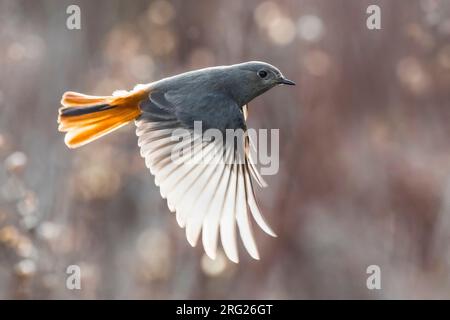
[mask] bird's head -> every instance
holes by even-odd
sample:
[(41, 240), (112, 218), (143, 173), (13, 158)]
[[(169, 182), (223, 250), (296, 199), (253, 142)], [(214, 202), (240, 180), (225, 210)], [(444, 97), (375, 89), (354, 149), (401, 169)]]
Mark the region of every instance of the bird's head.
[(229, 66), (228, 69), (234, 84), (233, 87), (233, 96), (241, 105), (245, 104), (270, 89), (280, 84), (291, 85), (295, 85), (294, 82), (285, 78), (279, 69), (265, 62), (253, 61)]

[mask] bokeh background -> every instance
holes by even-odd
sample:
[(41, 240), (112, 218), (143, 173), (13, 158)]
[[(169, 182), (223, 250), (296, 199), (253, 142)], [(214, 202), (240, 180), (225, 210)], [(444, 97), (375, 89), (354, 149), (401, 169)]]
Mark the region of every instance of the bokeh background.
[[(322, 0), (236, 1), (198, 0), (114, 1), (0, 1), (0, 299), (84, 299), (88, 298), (119, 299), (247, 298), (306, 299), (450, 298), (450, 1), (429, 0), (411, 1)], [(67, 90), (103, 95), (195, 68), (236, 63), (249, 60), (264, 60), (279, 67), (298, 86), (275, 88), (250, 104), (250, 126), (254, 128), (280, 128), (280, 172), (267, 178), (270, 187), (257, 192), (263, 212), (280, 237), (273, 239), (256, 230), (262, 261), (253, 261), (240, 246), (241, 263), (235, 266), (221, 255), (214, 261), (207, 259), (201, 247), (191, 248), (160, 195), (138, 152), (133, 124), (80, 149), (70, 150), (63, 144), (63, 135), (57, 132), (57, 111), (62, 93)], [(366, 29), (366, 9), (372, 3), (382, 7), (382, 30), (373, 31)], [(82, 268), (82, 290), (66, 289), (66, 268), (74, 263)], [(74, 3), (81, 7), (81, 30), (66, 29), (66, 7)], [(373, 263), (381, 267), (381, 290), (366, 289), (366, 268)]]

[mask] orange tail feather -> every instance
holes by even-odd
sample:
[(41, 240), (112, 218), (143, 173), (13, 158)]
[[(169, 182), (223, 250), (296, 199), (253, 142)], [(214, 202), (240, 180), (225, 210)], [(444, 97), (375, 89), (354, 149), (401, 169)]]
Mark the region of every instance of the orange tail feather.
[(59, 115), (58, 119), (59, 127), (59, 131), (66, 132), (65, 140), (66, 145), (71, 148), (76, 148), (86, 144), (100, 137), (117, 129), (135, 119), (141, 114), (139, 103), (148, 96), (148, 91), (144, 89), (127, 92), (117, 96), (92, 96), (74, 92), (65, 92), (61, 101), (63, 107), (59, 109)]

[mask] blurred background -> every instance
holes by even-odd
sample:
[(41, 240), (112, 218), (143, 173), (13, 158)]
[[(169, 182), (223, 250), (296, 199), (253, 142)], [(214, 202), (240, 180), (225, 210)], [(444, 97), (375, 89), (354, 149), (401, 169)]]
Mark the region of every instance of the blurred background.
[[(88, 298), (119, 299), (247, 298), (306, 299), (450, 298), (450, 1), (428, 0), (415, 1), (339, 0), (219, 1), (215, 0), (97, 1), (0, 1), (0, 299), (84, 299)], [(263, 212), (279, 236), (274, 240), (255, 228), (262, 261), (253, 261), (240, 245), (240, 264), (235, 265), (220, 255), (214, 262), (206, 257), (201, 247), (191, 248), (159, 193), (139, 154), (133, 125), (77, 150), (69, 150), (57, 130), (56, 118), (62, 92), (69, 90), (102, 95), (196, 68), (237, 63), (249, 60), (264, 60), (278, 67), (298, 86), (275, 88), (250, 104), (250, 128), (280, 128), (280, 172), (266, 178), (270, 187), (256, 192)], [(366, 9), (371, 3), (381, 6), (381, 31), (366, 29)], [(66, 289), (66, 268), (73, 264), (81, 266), (81, 290)], [(366, 289), (366, 268), (373, 263), (381, 268), (381, 290)], [(66, 29), (67, 8), (72, 3), (81, 7), (81, 30)]]

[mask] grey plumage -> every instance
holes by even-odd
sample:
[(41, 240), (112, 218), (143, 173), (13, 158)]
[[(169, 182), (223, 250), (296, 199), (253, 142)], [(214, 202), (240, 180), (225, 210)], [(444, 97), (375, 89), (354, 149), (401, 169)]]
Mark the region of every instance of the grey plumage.
[[(248, 103), (256, 97), (277, 85), (285, 83), (292, 84), (286, 80), (278, 69), (264, 62), (248, 62), (240, 64), (207, 68), (193, 71), (160, 80), (149, 85), (149, 89), (152, 91), (150, 99), (155, 105), (160, 107), (177, 118), (187, 127), (192, 128), (193, 121), (203, 121), (204, 128), (231, 129), (244, 128), (245, 122), (239, 108)], [(258, 71), (264, 71), (268, 73), (267, 77), (263, 79), (258, 76)], [(151, 101), (146, 101), (141, 105), (144, 109)]]

